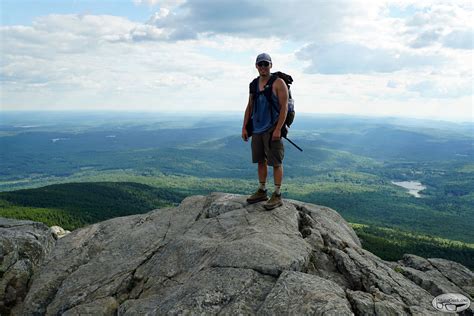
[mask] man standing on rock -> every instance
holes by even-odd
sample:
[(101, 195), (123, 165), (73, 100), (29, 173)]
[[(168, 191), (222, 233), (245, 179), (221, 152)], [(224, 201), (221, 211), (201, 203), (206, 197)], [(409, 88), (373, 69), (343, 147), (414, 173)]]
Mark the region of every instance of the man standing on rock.
[[(287, 86), (283, 80), (271, 74), (272, 62), (271, 58), (267, 53), (262, 53), (256, 57), (256, 67), (260, 75), (250, 85), (250, 92), (247, 106), (245, 112), (242, 130), (242, 137), (244, 141), (248, 141), (248, 137), (252, 136), (251, 146), (252, 150), (252, 159), (253, 163), (258, 163), (258, 172), (259, 186), (257, 191), (246, 200), (250, 204), (268, 200), (266, 187), (267, 169), (267, 165), (273, 166), (274, 183), (275, 189), (269, 201), (264, 206), (267, 210), (271, 210), (282, 205), (281, 190), (281, 186), (283, 178), (283, 170), (284, 146), (281, 137), (281, 130), (285, 122), (288, 106), (288, 100), (289, 96)], [(271, 88), (271, 100), (265, 94), (266, 91), (268, 96)], [(252, 129), (248, 130), (248, 124), (252, 125)]]

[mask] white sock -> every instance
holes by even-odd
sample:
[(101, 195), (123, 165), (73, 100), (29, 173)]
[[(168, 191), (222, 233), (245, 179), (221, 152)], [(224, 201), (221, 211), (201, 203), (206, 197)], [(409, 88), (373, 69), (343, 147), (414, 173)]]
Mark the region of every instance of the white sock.
[(275, 188), (274, 191), (276, 195), (280, 195), (281, 194), (280, 190), (281, 188), (281, 184), (275, 184)]
[(259, 190), (265, 190), (266, 188), (266, 183), (264, 182), (260, 182), (259, 185)]

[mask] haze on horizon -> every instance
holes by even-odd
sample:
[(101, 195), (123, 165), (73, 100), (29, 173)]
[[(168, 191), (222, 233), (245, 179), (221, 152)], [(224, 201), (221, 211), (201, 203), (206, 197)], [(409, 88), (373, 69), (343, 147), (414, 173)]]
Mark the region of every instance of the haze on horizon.
[(1, 71), (0, 110), (153, 111), (184, 113), (188, 111), (243, 112), (247, 101), (249, 81), (257, 75), (254, 65), (256, 54), (267, 51), (274, 60), (273, 69), (290, 73), (295, 80), (293, 91), (298, 112), (324, 114), (411, 117), (473, 122), (473, 5), (471, 1), (428, 1), (400, 0), (364, 1), (358, 0), (318, 1), (296, 1), (289, 7), (286, 1), (140, 0), (102, 1), (22, 1), (3, 0), (0, 5)]

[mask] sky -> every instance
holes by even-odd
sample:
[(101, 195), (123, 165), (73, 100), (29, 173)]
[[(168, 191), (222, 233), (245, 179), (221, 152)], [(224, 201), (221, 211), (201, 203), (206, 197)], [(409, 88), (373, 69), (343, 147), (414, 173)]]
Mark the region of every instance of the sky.
[(273, 61), (272, 70), (291, 74), (294, 80), (291, 90), (295, 101), (295, 111), (307, 113), (428, 118), (455, 121), (473, 121), (473, 1), (377, 0), (304, 0), (267, 1), (243, 0), (101, 0), (1, 0), (0, 5), (0, 110), (92, 110), (188, 112), (244, 112), (248, 99), (248, 85), (258, 74), (255, 67), (255, 57), (262, 52), (270, 53)]

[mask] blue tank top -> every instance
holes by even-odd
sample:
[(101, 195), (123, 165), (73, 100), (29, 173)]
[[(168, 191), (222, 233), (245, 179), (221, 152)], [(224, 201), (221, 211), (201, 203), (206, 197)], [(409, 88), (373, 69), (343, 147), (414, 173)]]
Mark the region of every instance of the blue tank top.
[[(270, 109), (271, 103), (270, 105), (262, 90), (255, 95), (255, 100), (253, 108), (253, 133), (258, 134), (264, 133), (272, 127), (277, 121), (279, 116), (278, 98), (273, 92), (272, 95), (273, 103), (277, 106), (273, 106), (273, 110), (271, 113)], [(273, 116), (274, 117), (270, 117), (272, 112)]]

